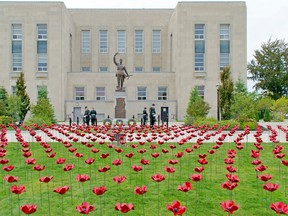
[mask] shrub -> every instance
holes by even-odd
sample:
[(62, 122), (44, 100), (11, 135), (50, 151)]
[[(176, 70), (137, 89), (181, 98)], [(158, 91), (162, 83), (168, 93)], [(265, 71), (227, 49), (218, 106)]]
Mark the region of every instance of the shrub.
[(0, 122), (1, 126), (2, 124), (6, 126), (7, 127), (11, 122), (12, 124), (12, 118), (8, 116), (0, 116)]
[(265, 121), (263, 122), (270, 122), (271, 121), (270, 110), (269, 109), (265, 109), (264, 116), (263, 120)]

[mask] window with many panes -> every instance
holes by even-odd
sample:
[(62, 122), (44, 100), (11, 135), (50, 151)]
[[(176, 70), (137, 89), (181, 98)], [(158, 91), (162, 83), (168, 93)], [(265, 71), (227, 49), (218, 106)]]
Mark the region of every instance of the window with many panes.
[(83, 54), (87, 54), (90, 53), (90, 46), (91, 48), (90, 41), (90, 30), (82, 30), (82, 34), (81, 32), (82, 36), (81, 42), (82, 52)]
[(99, 67), (99, 72), (105, 73), (108, 72), (108, 67)]
[(124, 30), (118, 30), (117, 33), (117, 52), (121, 53), (125, 53), (126, 51), (126, 31)]
[(205, 87), (204, 85), (199, 85), (198, 87), (197, 85), (198, 95), (203, 99), (204, 99), (204, 95), (205, 91), (204, 93)]
[(84, 100), (85, 98), (85, 88), (83, 87), (75, 87), (75, 100)]
[(99, 35), (99, 52), (102, 53), (107, 53), (108, 51), (108, 30), (100, 30)]
[(152, 33), (152, 53), (160, 53), (161, 51), (161, 31), (159, 30), (153, 30)]
[(135, 45), (134, 50), (135, 48), (135, 53), (142, 53), (143, 51), (143, 30), (135, 30)]
[(101, 101), (105, 100), (106, 96), (105, 95), (105, 87), (96, 87), (96, 100), (100, 100)]
[(155, 73), (160, 72), (161, 72), (161, 67), (153, 67), (152, 70), (152, 72), (157, 72)]
[(135, 67), (135, 72), (143, 72), (143, 67)]
[(18, 72), (22, 71), (22, 25), (20, 24), (12, 24), (12, 71), (14, 72)]
[(229, 66), (230, 62), (230, 25), (228, 24), (221, 24), (220, 27), (220, 70), (223, 70), (224, 67)]
[(167, 100), (167, 87), (158, 87), (158, 100)]
[(17, 86), (11, 86), (12, 95), (16, 95), (17, 88), (15, 87)]
[(147, 98), (147, 87), (137, 87), (137, 100), (146, 100)]
[(37, 24), (37, 71), (40, 72), (47, 72), (47, 34), (48, 36), (47, 28), (47, 24)]
[(194, 36), (195, 50), (195, 56), (194, 61), (195, 59), (195, 66), (194, 64), (195, 71), (199, 72), (204, 71), (205, 50), (205, 25), (203, 24), (195, 24)]

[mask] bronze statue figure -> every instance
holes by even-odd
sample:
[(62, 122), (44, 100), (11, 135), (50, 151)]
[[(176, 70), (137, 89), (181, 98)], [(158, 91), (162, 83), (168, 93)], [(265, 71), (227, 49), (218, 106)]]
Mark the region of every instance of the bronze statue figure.
[(116, 78), (117, 76), (117, 90), (123, 90), (123, 85), (125, 78), (126, 78), (130, 79), (128, 78), (132, 75), (129, 75), (125, 67), (122, 63), (123, 63), (123, 61), (121, 58), (117, 64), (116, 57), (118, 54), (118, 52), (114, 54), (113, 61), (114, 63), (117, 67)]

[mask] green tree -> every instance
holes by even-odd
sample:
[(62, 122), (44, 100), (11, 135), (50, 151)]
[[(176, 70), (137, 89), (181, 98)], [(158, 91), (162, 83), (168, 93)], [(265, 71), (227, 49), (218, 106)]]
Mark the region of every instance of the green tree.
[(0, 116), (5, 116), (7, 113), (8, 101), (7, 96), (8, 98), (8, 94), (5, 88), (4, 87), (0, 87)]
[(277, 39), (273, 42), (270, 37), (267, 43), (262, 44), (260, 50), (256, 50), (254, 55), (254, 59), (248, 64), (248, 73), (251, 75), (247, 78), (256, 82), (255, 87), (256, 90), (262, 90), (263, 94), (270, 96), (274, 99), (277, 99), (283, 96), (288, 96), (288, 44), (281, 40)]
[(248, 91), (246, 86), (243, 80), (239, 78), (238, 78), (235, 84), (234, 91), (234, 93), (242, 93), (246, 95), (248, 94)]
[(197, 87), (194, 87), (191, 92), (190, 94), (188, 106), (186, 112), (186, 123), (190, 123), (194, 121), (197, 118), (201, 118), (206, 117), (209, 112), (210, 108), (209, 104), (202, 99), (199, 95)]
[(267, 96), (263, 96), (265, 97), (261, 97), (256, 100), (256, 106), (258, 110), (259, 115), (259, 119), (265, 118), (264, 117), (265, 110), (271, 110), (271, 109), (273, 105), (274, 101), (271, 97)]
[(16, 94), (19, 98), (21, 102), (20, 107), (20, 114), (19, 112), (20, 121), (23, 122), (27, 113), (30, 109), (30, 100), (29, 96), (26, 91), (26, 86), (24, 77), (24, 73), (22, 72), (21, 72), (19, 77), (16, 83)]
[(12, 122), (14, 122), (18, 120), (20, 120), (20, 113), (21, 105), (21, 101), (19, 97), (15, 95), (9, 95), (7, 99), (8, 102), (7, 115), (11, 117), (12, 118)]
[(271, 110), (272, 110), (273, 113), (278, 113), (280, 118), (279, 120), (282, 121), (284, 121), (285, 117), (285, 114), (288, 113), (288, 99), (286, 97), (282, 97), (278, 99), (279, 100), (274, 101), (273, 105)]
[(233, 96), (234, 84), (231, 77), (230, 67), (225, 67), (221, 73), (220, 74), (220, 79), (221, 83), (219, 87), (220, 101), (220, 107), (221, 119), (223, 120), (227, 120), (231, 119), (231, 110), (230, 110), (232, 102), (233, 102)]

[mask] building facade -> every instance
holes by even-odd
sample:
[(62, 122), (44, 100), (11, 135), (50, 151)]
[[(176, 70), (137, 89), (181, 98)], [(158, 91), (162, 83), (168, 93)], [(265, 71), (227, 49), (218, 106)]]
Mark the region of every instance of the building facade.
[(122, 59), (131, 77), (125, 81), (125, 98), (126, 118), (140, 118), (144, 107), (149, 108), (154, 102), (158, 115), (167, 108), (170, 121), (183, 120), (185, 116), (191, 90), (196, 86), (200, 94), (211, 107), (210, 116), (217, 117), (217, 86), (219, 82), (220, 71), (226, 66), (230, 66), (233, 80), (242, 79), (246, 84), (247, 44), (247, 18), (245, 2), (179, 2), (175, 9), (68, 9), (63, 2), (8, 2), (0, 2), (0, 86), (5, 87), (8, 92), (13, 94), (20, 72), (24, 72), (28, 93), (33, 104), (37, 101), (37, 96), (39, 88), (46, 88), (58, 121), (64, 121), (71, 116), (74, 121), (84, 113), (84, 106), (97, 109), (99, 121), (109, 116), (114, 119), (115, 109), (116, 67), (113, 62), (113, 55), (118, 51), (117, 60)]

